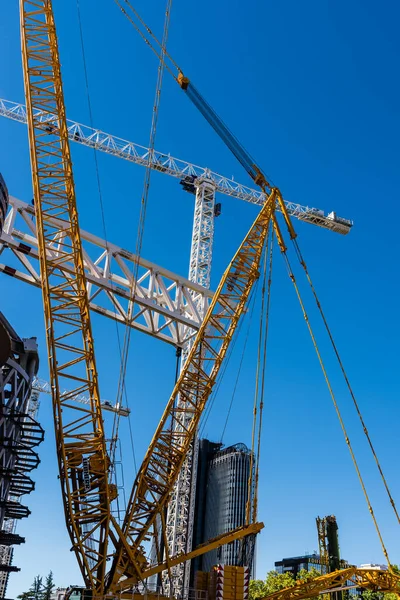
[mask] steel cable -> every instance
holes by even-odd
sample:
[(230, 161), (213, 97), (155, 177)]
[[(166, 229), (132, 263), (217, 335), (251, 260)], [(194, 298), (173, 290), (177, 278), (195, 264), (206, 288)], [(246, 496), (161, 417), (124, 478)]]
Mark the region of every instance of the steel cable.
[[(76, 1), (81, 49), (84, 71), (85, 84), (88, 106), (90, 127), (93, 129), (93, 114), (90, 91), (87, 63), (80, 5), (80, 0)], [(107, 252), (109, 251), (106, 222), (99, 166), (96, 147), (93, 148), (97, 186), (102, 222), (103, 234)], [(117, 475), (115, 464), (116, 441), (112, 434), (110, 448), (110, 480), (114, 480), (118, 488)], [(137, 471), (135, 448), (130, 413), (128, 418), (131, 448), (135, 472)], [(117, 320), (115, 320), (116, 335), (121, 365), (122, 363), (122, 349)], [(114, 413), (113, 426), (113, 432), (116, 427), (116, 421), (120, 419), (120, 413)], [(126, 407), (129, 408), (129, 404), (127, 395), (125, 390), (124, 398)], [(116, 497), (118, 516), (120, 512), (119, 505), (119, 496)], [(125, 490), (123, 484), (122, 487), (125, 507), (126, 505)], [(113, 287), (111, 266), (110, 269), (110, 282), (112, 289)], [(123, 464), (121, 460), (122, 478), (123, 480)], [(116, 317), (117, 313), (114, 305), (114, 314)]]
[(378, 469), (389, 499), (399, 524), (400, 524), (400, 517), (385, 477), (379, 460), (371, 440), (368, 430), (366, 426), (360, 409), (348, 377), (342, 361), (336, 344), (324, 313), (307, 267), (298, 244), (297, 240), (294, 239), (293, 242), (298, 259), (305, 272), (307, 280), (311, 289), (326, 330), (330, 340), (351, 397), (362, 427)]
[(260, 414), (259, 419), (259, 423), (257, 447), (255, 471), (253, 507), (252, 522), (256, 522), (258, 509), (258, 494), (259, 472), (259, 467), (261, 447), (261, 439), (263, 418), (263, 414), (265, 390), (265, 379), (267, 355), (267, 344), (269, 328), (270, 305), (271, 299), (272, 272), (273, 262), (274, 231), (272, 230), (271, 235), (269, 253), (268, 278), (267, 285), (267, 298), (265, 322), (265, 328), (263, 354), (263, 361), (261, 385), (260, 406), (259, 410)]
[[(133, 315), (136, 292), (136, 282), (138, 277), (139, 265), (139, 260), (141, 255), (148, 199), (152, 171), (150, 167), (154, 150), (161, 94), (165, 61), (166, 46), (168, 37), (172, 0), (167, 0), (161, 49), (161, 54), (158, 69), (155, 95), (152, 114), (152, 120), (150, 132), (149, 147), (149, 155), (144, 180), (138, 228), (136, 244), (136, 260), (130, 288), (130, 302), (128, 306), (127, 324), (125, 330), (123, 349), (123, 361), (121, 365), (120, 372), (117, 395), (117, 404), (125, 392), (126, 376), (126, 372), (130, 346), (131, 334), (130, 322)], [(117, 419), (113, 439), (118, 437), (119, 422)], [(115, 445), (112, 450), (115, 452)]]
[(390, 559), (376, 518), (373, 509), (371, 502), (352, 447), (338, 404), (329, 379), (313, 330), (294, 275), (287, 253), (287, 249), (281, 247), (281, 251), (285, 261), (289, 277), (293, 283), (306, 324), (309, 331), (318, 360), (336, 412), (339, 422), (357, 474), (373, 522), (385, 557), (388, 563), (389, 569), (392, 570)]
[(237, 374), (235, 381), (234, 388), (232, 394), (230, 403), (228, 409), (226, 418), (223, 429), (221, 434), (220, 441), (222, 444), (224, 435), (226, 430), (230, 415), (237, 389), (241, 373), (244, 358), (247, 346), (251, 326), (255, 303), (256, 297), (255, 293), (251, 302), (250, 315), (249, 321), (243, 346), (242, 353)]

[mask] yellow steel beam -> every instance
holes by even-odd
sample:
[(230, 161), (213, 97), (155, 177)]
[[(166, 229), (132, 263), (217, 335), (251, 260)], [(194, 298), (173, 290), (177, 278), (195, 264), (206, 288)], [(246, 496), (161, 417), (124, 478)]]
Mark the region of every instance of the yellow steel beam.
[[(126, 515), (122, 529), (124, 538), (117, 549), (110, 573), (108, 591), (125, 590), (125, 577), (143, 580), (148, 569), (144, 555), (143, 544), (155, 539), (157, 527), (156, 516), (162, 513), (192, 441), (202, 413), (213, 388), (218, 373), (246, 304), (253, 284), (259, 275), (259, 266), (269, 225), (274, 214), (276, 199), (276, 189), (270, 195), (236, 254), (224, 274), (202, 325), (193, 344), (191, 351), (171, 396), (135, 481), (128, 504)], [(180, 394), (179, 411), (175, 402)]]
[(359, 587), (381, 592), (392, 592), (400, 595), (400, 577), (388, 571), (373, 569), (360, 569), (352, 567), (330, 573), (306, 582), (300, 581), (296, 583), (293, 587), (281, 590), (262, 599), (263, 600), (301, 600), (350, 587)]
[[(235, 529), (226, 534), (222, 534), (198, 546), (192, 551), (188, 553), (182, 553), (168, 559), (167, 561), (151, 567), (142, 573), (143, 578), (146, 579), (167, 569), (167, 567), (171, 568), (179, 564), (195, 558), (222, 546), (251, 535), (257, 535), (265, 525), (262, 523), (253, 523), (253, 524), (242, 526)], [(124, 581), (124, 585), (129, 584), (129, 580)], [(136, 580), (132, 579), (131, 584), (134, 584)]]
[[(110, 508), (106, 450), (85, 277), (62, 85), (58, 47), (51, 0), (20, 0), (20, 9), (23, 65), (34, 198), (36, 214), (48, 354), (60, 479), (67, 527), (86, 585), (99, 595), (103, 594), (109, 532)], [(75, 410), (68, 401), (79, 393), (90, 396), (90, 405)], [(42, 110), (54, 116), (53, 125), (43, 128), (37, 115)], [(71, 391), (67, 394), (59, 394), (64, 387)], [(68, 272), (64, 267), (68, 263)]]

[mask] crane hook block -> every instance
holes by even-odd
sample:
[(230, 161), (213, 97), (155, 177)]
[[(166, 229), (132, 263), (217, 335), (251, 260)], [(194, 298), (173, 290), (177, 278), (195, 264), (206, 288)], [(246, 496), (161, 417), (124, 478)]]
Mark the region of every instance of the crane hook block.
[(177, 80), (180, 86), (183, 90), (187, 90), (188, 86), (190, 82), (189, 78), (185, 77), (182, 72), (179, 72)]

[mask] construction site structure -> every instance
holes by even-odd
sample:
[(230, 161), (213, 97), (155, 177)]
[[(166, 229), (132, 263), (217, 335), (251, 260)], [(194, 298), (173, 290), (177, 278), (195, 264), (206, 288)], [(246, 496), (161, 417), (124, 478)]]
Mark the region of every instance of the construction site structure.
[(317, 517), (316, 521), (317, 527), (319, 548), (321, 563), (324, 567), (323, 573), (329, 573), (334, 571), (343, 567), (340, 555), (338, 532), (338, 527), (335, 515), (331, 515), (323, 518)]
[[(221, 204), (216, 201), (216, 193), (261, 205), (266, 201), (266, 193), (243, 185), (210, 170), (181, 160), (76, 122), (67, 119), (66, 129), (69, 140), (124, 159), (179, 179), (183, 189), (195, 196), (195, 205), (190, 257), (188, 294), (181, 294), (171, 300), (168, 285), (159, 286), (156, 299), (160, 298), (161, 311), (152, 305), (153, 296), (144, 286), (145, 280), (158, 283), (161, 271), (155, 267), (150, 271), (156, 275), (151, 279), (141, 276), (138, 284), (134, 282), (135, 289), (140, 289), (141, 293), (135, 295), (136, 309), (131, 317), (129, 310), (124, 308), (123, 303), (129, 303), (129, 296), (122, 294), (121, 278), (117, 281), (113, 281), (128, 253), (124, 251), (117, 255), (110, 245), (103, 242), (104, 253), (96, 260), (89, 260), (89, 253), (84, 253), (87, 279), (89, 283), (91, 309), (111, 318), (115, 318), (183, 349), (181, 363), (182, 370), (191, 347), (191, 342), (206, 311), (208, 305), (197, 289), (192, 289), (193, 285), (200, 285), (203, 290), (209, 290), (210, 284), (214, 230), (214, 219), (221, 214)], [(192, 551), (193, 539), (198, 451), (198, 440), (196, 436), (172, 493), (167, 512), (167, 544), (171, 555)], [(35, 285), (40, 285), (40, 278), (31, 263), (36, 254), (36, 242), (31, 232), (21, 240), (20, 228), (14, 228), (18, 240), (14, 239), (10, 220), (8, 245), (23, 266), (23, 272), (7, 265), (0, 265), (0, 271)], [(285, 201), (285, 209), (289, 215), (303, 221), (345, 235), (350, 232), (352, 221), (339, 216), (333, 211), (326, 215), (323, 210)], [(36, 127), (52, 133), (57, 131), (59, 124), (54, 113), (35, 106), (33, 111)], [(26, 106), (0, 99), (0, 115), (23, 123), (27, 122)], [(173, 576), (176, 588), (188, 588), (190, 584), (190, 563), (183, 563), (173, 568)], [(81, 232), (82, 240), (93, 242), (94, 236)], [(171, 311), (171, 307), (183, 301), (183, 307)], [(110, 298), (116, 310), (110, 310), (109, 305)], [(104, 290), (104, 294), (96, 294), (96, 289)], [(124, 280), (128, 272), (125, 268), (122, 274)], [(131, 289), (130, 285), (123, 285), (126, 291)], [(116, 270), (112, 268), (112, 263), (117, 263)], [(276, 208), (279, 212), (281, 208), (277, 202)], [(146, 303), (150, 295), (151, 301)]]
[[(102, 400), (101, 403), (103, 410), (115, 413), (121, 416), (126, 417), (130, 415), (130, 409), (126, 407), (120, 406), (117, 404), (113, 405), (110, 401)], [(51, 388), (49, 383), (43, 379), (35, 376), (32, 382), (32, 392), (38, 394), (43, 393), (51, 395)], [(81, 394), (77, 394), (75, 397), (71, 398), (72, 401), (87, 405), (90, 404), (90, 399), (87, 395)], [(61, 395), (69, 394), (69, 390), (60, 390)]]
[[(198, 423), (211, 392), (253, 285), (256, 280), (266, 238), (278, 201), (282, 209), (283, 200), (277, 191), (262, 188), (268, 197), (259, 215), (225, 273), (207, 311), (134, 483), (122, 527), (115, 521), (110, 506), (116, 496), (116, 490), (108, 480), (109, 462), (101, 408), (90, 318), (90, 311), (67, 130), (56, 32), (51, 0), (21, 0), (22, 48), (31, 161), (46, 328), (60, 478), (67, 527), (88, 592), (93, 598), (111, 594), (131, 594), (150, 577), (224, 544), (258, 532), (263, 527), (262, 523), (251, 523), (212, 540), (190, 553), (165, 556), (157, 550), (157, 564), (148, 564), (145, 545), (153, 538), (157, 549), (166, 532), (157, 530), (157, 518), (163, 516), (165, 507), (194, 439)], [(53, 111), (58, 127), (41, 128), (34, 113), (33, 106)], [(91, 404), (77, 408), (70, 401), (79, 393), (89, 394)], [(67, 381), (71, 384), (70, 395), (61, 395), (62, 384)]]
[[(82, 245), (84, 270), (87, 286), (90, 310), (162, 341), (181, 348), (191, 338), (195, 336), (201, 324), (203, 311), (208, 309), (213, 292), (159, 265), (137, 256), (132, 252), (81, 229), (79, 230)], [(1, 257), (0, 272), (8, 276), (41, 289), (44, 281), (39, 269), (40, 252), (37, 231), (36, 211), (33, 205), (10, 196), (8, 213), (3, 230), (0, 234), (0, 251)], [(73, 271), (72, 261), (65, 257), (65, 270), (69, 273)], [(50, 214), (48, 220), (53, 227), (57, 227), (58, 220)], [(132, 301), (132, 287), (137, 291)]]
[(221, 564), (217, 564), (209, 571), (197, 571), (194, 579), (195, 589), (201, 591), (207, 592), (208, 600), (247, 600), (249, 596), (250, 571), (249, 567), (227, 565)]
[(0, 437), (1, 441), (0, 454), (0, 598), (5, 598), (9, 574), (21, 570), (13, 564), (13, 547), (25, 542), (24, 538), (16, 533), (16, 525), (19, 520), (30, 515), (29, 507), (21, 503), (21, 497), (34, 491), (35, 484), (30, 475), (31, 471), (37, 468), (40, 461), (36, 449), (44, 438), (44, 431), (35, 418), (37, 410), (37, 397), (31, 395), (32, 381), (37, 372), (39, 364), (38, 350), (35, 338), (21, 339), (0, 311), (0, 400), (1, 404), (0, 421)]
[(388, 570), (374, 567), (370, 568), (349, 567), (329, 573), (308, 581), (298, 581), (294, 586), (276, 592), (267, 596), (268, 600), (301, 600), (331, 593), (347, 592), (355, 589), (370, 590), (384, 594), (389, 593), (400, 594), (400, 577)]
[[(293, 240), (296, 236), (280, 191), (271, 185), (259, 167), (180, 70), (174, 76), (181, 88), (218, 134), (260, 189), (266, 200), (252, 227), (226, 270), (190, 348), (186, 361), (135, 480), (122, 526), (115, 522), (110, 506), (117, 494), (108, 479), (109, 460), (104, 432), (91, 325), (84, 257), (79, 228), (56, 33), (51, 0), (20, 0), (23, 62), (32, 173), (50, 370), (60, 475), (67, 528), (87, 588), (86, 597), (136, 597), (151, 575), (167, 571), (219, 546), (259, 532), (263, 524), (251, 522), (190, 552), (174, 554), (161, 552), (161, 541), (166, 539), (166, 527), (163, 521), (166, 506), (194, 440), (199, 422), (255, 282), (259, 276), (259, 269), (269, 229), (273, 225), (281, 250), (285, 253), (286, 247), (275, 214), (277, 202)], [(215, 586), (221, 597), (233, 597), (242, 580), (227, 572), (226, 593)], [(91, 405), (79, 407), (79, 418), (75, 407), (68, 401), (78, 393), (88, 393)], [(146, 548), (153, 539), (157, 552), (157, 562), (148, 564)], [(54, 121), (43, 128), (36, 110), (53, 113)], [(60, 394), (61, 382), (68, 381), (72, 387), (69, 398)], [(157, 530), (161, 518), (162, 531)], [(168, 56), (163, 46), (163, 57)]]
[[(89, 259), (89, 251), (84, 252), (84, 261), (90, 296), (90, 309), (183, 348), (181, 369), (190, 350), (190, 344), (206, 311), (212, 293), (207, 293), (210, 283), (214, 229), (214, 219), (221, 213), (221, 205), (216, 202), (216, 192), (261, 205), (266, 197), (264, 193), (247, 187), (211, 171), (158, 152), (150, 153), (148, 149), (68, 120), (67, 129), (69, 139), (144, 166), (149, 163), (153, 169), (179, 178), (184, 190), (195, 195), (195, 207), (188, 281), (175, 275), (171, 286), (171, 273), (164, 274), (165, 270), (141, 260), (148, 272), (141, 273), (134, 285), (141, 292), (135, 295), (136, 311), (128, 318), (129, 291), (132, 285), (128, 259), (134, 263), (136, 258), (133, 254), (102, 241), (97, 236), (81, 231), (82, 243), (99, 246), (101, 253), (97, 259)], [(171, 554), (191, 551), (193, 546), (194, 506), (198, 443), (196, 438), (186, 460), (168, 506), (167, 521), (167, 539)], [(35, 263), (39, 256), (35, 231), (33, 207), (11, 198), (12, 207), (3, 241), (22, 265), (23, 272), (7, 264), (0, 265), (0, 271), (39, 287), (42, 282)], [(331, 212), (326, 216), (322, 210), (285, 202), (286, 209), (290, 215), (303, 221), (343, 234), (350, 232), (352, 222)], [(26, 107), (0, 100), (0, 114), (21, 122), (26, 122)], [(36, 126), (54, 132), (58, 126), (54, 114), (34, 108)], [(174, 577), (178, 586), (189, 588), (190, 564), (175, 566)], [(116, 310), (109, 310), (110, 298)], [(154, 294), (154, 281), (158, 287)], [(21, 232), (28, 226), (27, 234)]]
[[(206, 167), (202, 167), (186, 161), (173, 157), (168, 153), (163, 153), (156, 150), (151, 150), (134, 142), (125, 140), (114, 135), (86, 125), (67, 119), (66, 122), (68, 137), (72, 141), (145, 167), (149, 166), (155, 171), (177, 178), (180, 182), (184, 190), (196, 196), (198, 189), (203, 181), (207, 181), (212, 195), (219, 194), (235, 198), (261, 206), (266, 202), (266, 195), (259, 189), (253, 189), (234, 180), (217, 173)], [(353, 221), (339, 216), (334, 210), (326, 214), (323, 209), (305, 206), (293, 202), (285, 201), (287, 211), (291, 217), (332, 231), (346, 236), (353, 226)], [(0, 116), (22, 123), (27, 123), (26, 105), (0, 98)], [(51, 127), (58, 128), (56, 116), (50, 111), (33, 107), (35, 119), (41, 128)], [(215, 207), (211, 214), (203, 214), (207, 222), (221, 214), (221, 204), (213, 198), (212, 203)], [(206, 225), (204, 230), (210, 229)]]
[[(338, 527), (335, 515), (331, 515), (323, 518), (317, 517), (316, 519), (321, 566), (321, 574), (331, 573), (349, 566), (346, 562), (341, 560), (340, 555), (338, 532)], [(343, 600), (343, 595), (342, 591), (337, 591), (329, 594), (331, 600)]]

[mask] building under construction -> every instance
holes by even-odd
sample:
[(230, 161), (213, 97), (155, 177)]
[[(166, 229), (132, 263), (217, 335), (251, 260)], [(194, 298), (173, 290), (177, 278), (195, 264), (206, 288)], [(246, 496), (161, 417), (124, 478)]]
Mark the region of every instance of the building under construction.
[(38, 454), (34, 449), (43, 441), (44, 433), (41, 427), (34, 417), (37, 409), (38, 397), (31, 394), (32, 379), (37, 373), (39, 362), (36, 338), (21, 339), (0, 311), (0, 396), (1, 400), (0, 429), (1, 446), (0, 451), (0, 599), (5, 597), (9, 574), (21, 570), (18, 566), (13, 565), (13, 546), (24, 543), (25, 539), (16, 533), (17, 521), (30, 515), (29, 507), (21, 503), (21, 497), (32, 492), (35, 485), (29, 473), (36, 468), (40, 462)]

